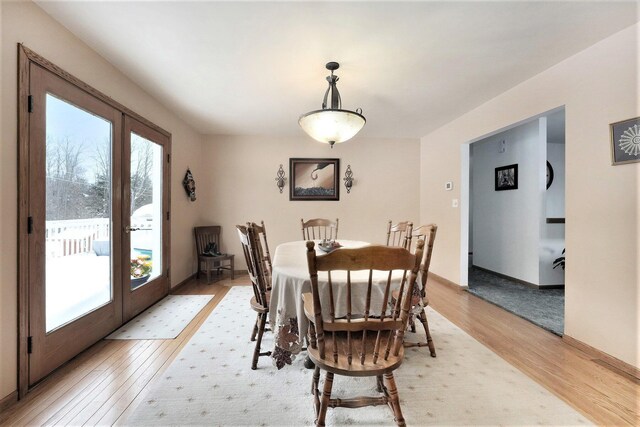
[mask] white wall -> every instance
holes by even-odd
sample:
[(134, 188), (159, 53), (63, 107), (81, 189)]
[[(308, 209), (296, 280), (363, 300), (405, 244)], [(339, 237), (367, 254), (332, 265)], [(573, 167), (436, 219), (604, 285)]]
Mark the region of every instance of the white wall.
[(640, 283), (638, 240), (640, 200), (640, 163), (611, 167), (608, 124), (627, 118), (640, 116), (639, 85), (639, 24), (615, 34), (504, 93), (422, 138), (421, 143), (421, 220), (437, 222), (439, 226), (438, 252), (434, 254), (431, 266), (433, 272), (455, 282), (460, 283), (460, 253), (461, 231), (460, 210), (451, 207), (451, 197), (460, 197), (460, 184), (451, 192), (444, 192), (443, 182), (461, 175), (460, 145), (494, 131), (564, 105), (566, 114), (566, 241), (567, 253), (565, 323), (565, 334), (588, 344), (637, 367), (640, 363), (639, 335)]
[[(539, 284), (539, 261), (541, 196), (539, 158), (541, 153), (540, 144), (546, 145), (546, 138), (542, 142), (538, 119), (528, 123), (498, 134), (484, 140), (471, 144), (473, 163), (471, 181), (474, 190), (471, 194), (473, 207), (473, 263), (477, 266), (531, 283)], [(518, 164), (518, 188), (514, 190), (495, 191), (495, 168), (513, 164)], [(501, 141), (505, 141), (505, 152), (499, 153)]]
[(0, 399), (12, 393), (16, 388), (17, 348), (17, 183), (17, 43), (21, 42), (47, 59), (136, 112), (172, 133), (173, 143), (171, 188), (172, 192), (172, 207), (171, 283), (176, 284), (194, 272), (192, 225), (199, 220), (199, 204), (188, 202), (180, 183), (188, 164), (197, 177), (201, 171), (200, 153), (202, 140), (200, 135), (147, 94), (101, 57), (30, 1), (9, 2), (1, 1), (0, 5), (1, 17), (1, 91), (0, 138), (0, 198), (3, 202), (0, 208), (0, 325)]
[[(565, 246), (565, 224), (557, 223), (544, 223), (542, 227), (540, 259), (540, 283), (550, 285), (559, 285), (564, 284), (564, 271), (559, 267), (553, 269), (553, 261), (562, 255), (562, 251)], [(553, 167), (554, 173), (554, 178), (552, 184), (545, 192), (546, 202), (546, 218), (565, 218), (565, 149), (564, 140), (553, 142), (548, 138), (547, 151), (547, 159)]]
[(551, 185), (546, 192), (546, 216), (552, 218), (564, 218), (565, 212), (565, 147), (564, 143), (547, 143), (547, 159), (552, 166), (554, 173), (554, 178)]
[[(339, 239), (363, 240), (383, 244), (386, 238), (387, 221), (418, 220), (419, 148), (419, 140), (364, 139), (357, 137), (332, 149), (305, 136), (301, 131), (300, 137), (249, 136), (245, 137), (212, 136), (204, 144), (202, 158), (207, 165), (200, 178), (204, 184), (197, 188), (204, 204), (203, 224), (218, 224), (223, 226), (222, 246), (224, 251), (236, 254), (237, 268), (246, 268), (235, 226), (250, 221), (258, 222), (264, 219), (272, 255), (279, 243), (301, 239), (300, 220), (319, 217), (332, 219), (339, 218)], [(340, 201), (289, 201), (289, 161), (290, 157), (317, 157), (340, 158)], [(350, 163), (356, 181), (349, 195), (344, 188), (342, 176)], [(281, 195), (277, 189), (275, 178), (280, 163), (286, 171), (287, 185)]]

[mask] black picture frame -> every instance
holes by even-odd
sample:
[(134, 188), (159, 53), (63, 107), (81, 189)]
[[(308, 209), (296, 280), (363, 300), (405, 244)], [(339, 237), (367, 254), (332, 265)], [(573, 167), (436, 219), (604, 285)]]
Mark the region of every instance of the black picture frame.
[(495, 191), (514, 190), (518, 188), (518, 164), (514, 164), (495, 168)]
[(611, 147), (612, 165), (619, 165), (640, 162), (640, 116), (610, 124), (610, 139)]
[(338, 201), (340, 193), (339, 179), (340, 175), (340, 159), (336, 158), (290, 158), (289, 167), (290, 165), (290, 201)]

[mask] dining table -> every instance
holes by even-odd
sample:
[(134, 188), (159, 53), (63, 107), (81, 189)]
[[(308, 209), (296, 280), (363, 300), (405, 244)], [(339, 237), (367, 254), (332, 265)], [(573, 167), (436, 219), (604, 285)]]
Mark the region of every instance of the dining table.
[[(308, 267), (306, 241), (295, 241), (281, 244), (276, 248), (272, 265), (272, 286), (269, 307), (269, 322), (275, 337), (275, 346), (271, 356), (275, 365), (279, 369), (291, 364), (297, 355), (303, 350), (309, 324), (304, 312), (302, 294), (311, 292), (311, 282)], [(369, 274), (369, 270), (351, 271), (352, 301), (354, 312), (364, 312)], [(347, 275), (345, 271), (334, 271), (331, 276), (335, 306), (335, 317), (346, 316)], [(372, 284), (371, 307), (381, 307), (384, 296), (384, 289), (389, 275), (388, 271), (372, 271), (371, 276)], [(327, 272), (318, 272), (318, 285), (321, 305), (329, 304), (328, 277)], [(368, 242), (351, 240), (339, 240), (340, 248), (358, 248), (370, 245)], [(404, 271), (392, 271), (391, 288), (399, 287), (404, 275)], [(316, 241), (315, 251), (319, 257), (326, 253), (317, 246), (320, 241)], [(371, 315), (378, 314), (372, 311)]]

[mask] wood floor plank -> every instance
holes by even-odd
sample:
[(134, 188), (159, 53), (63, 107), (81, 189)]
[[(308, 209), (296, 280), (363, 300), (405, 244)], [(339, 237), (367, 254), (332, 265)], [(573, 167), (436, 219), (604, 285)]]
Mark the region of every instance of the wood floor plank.
[(122, 366), (117, 370), (113, 371), (107, 378), (78, 404), (75, 410), (68, 413), (55, 424), (59, 425), (82, 425), (115, 393), (119, 390), (123, 383), (133, 376), (139, 375), (139, 371), (149, 364), (157, 355), (156, 353), (161, 350), (164, 344), (164, 340), (145, 340), (148, 345), (143, 352), (142, 352), (126, 366)]
[[(219, 303), (226, 294), (229, 288), (222, 287), (216, 292), (214, 299), (211, 301), (210, 306), (205, 307), (202, 313), (202, 317), (194, 319), (194, 324), (184, 331), (184, 335), (181, 341), (172, 354), (149, 382), (149, 386), (160, 376), (161, 376), (175, 358), (180, 351), (208, 317), (211, 312)], [(127, 407), (115, 418), (107, 419), (106, 415), (100, 422), (100, 425), (123, 425), (129, 415), (145, 398), (144, 390), (140, 390), (127, 405)], [(247, 276), (236, 279), (236, 283), (230, 282), (236, 286), (238, 281), (243, 284), (247, 284)], [(110, 414), (111, 417), (116, 414)], [(243, 279), (246, 282), (242, 283)]]
[(122, 342), (113, 343), (101, 341), (55, 372), (46, 380), (37, 385), (27, 396), (6, 411), (0, 418), (0, 424), (4, 424), (8, 420), (15, 424), (24, 424), (28, 417), (32, 417), (47, 409), (50, 405), (62, 396), (68, 396), (72, 388), (81, 381), (106, 359), (125, 346), (134, 346), (140, 344), (135, 342), (126, 343)]
[[(144, 402), (146, 392), (164, 372), (226, 294), (230, 286), (249, 284), (247, 276), (240, 276), (234, 281), (225, 278), (211, 285), (195, 279), (176, 290), (175, 294), (216, 294), (213, 298), (176, 339), (151, 341), (147, 340), (114, 340), (102, 341), (86, 351), (33, 389), (26, 398), (8, 408), (0, 416), (0, 425), (39, 425), (50, 424), (89, 425), (122, 425), (139, 404)], [(538, 383), (599, 425), (640, 425), (640, 386), (638, 382), (594, 360), (587, 354), (567, 344), (560, 338), (477, 297), (429, 278), (430, 305), (437, 311)], [(438, 336), (433, 335), (437, 345)]]
[(174, 359), (177, 353), (191, 337), (226, 293), (222, 289), (196, 316), (175, 340), (165, 340), (153, 359), (149, 361), (144, 368), (128, 378), (122, 385), (117, 392), (112, 393), (95, 413), (83, 423), (80, 419), (71, 420), (73, 425), (108, 425), (115, 421), (129, 405), (135, 396), (160, 372), (162, 367)]
[[(144, 388), (170, 356), (173, 353), (175, 344), (167, 340), (162, 345), (158, 350), (152, 360), (133, 375), (129, 376), (121, 385), (118, 390), (110, 394), (106, 400), (102, 402), (99, 408), (91, 414), (89, 418), (85, 420), (78, 417), (71, 421), (73, 425), (98, 425), (104, 417), (109, 418), (109, 414), (117, 413), (116, 419), (122, 413), (128, 404), (132, 400), (131, 393), (137, 394)], [(127, 401), (127, 405), (123, 404)]]
[(567, 344), (559, 337), (494, 305), (461, 290), (456, 290), (445, 284), (429, 278), (429, 294), (430, 306), (534, 380), (599, 425), (640, 425), (640, 417), (638, 407), (640, 388), (637, 383), (596, 363), (586, 354)]
[(122, 347), (120, 351), (116, 352), (97, 367), (100, 368), (91, 371), (97, 375), (90, 385), (84, 388), (74, 395), (73, 399), (69, 399), (65, 396), (63, 396), (45, 410), (35, 417), (26, 421), (31, 425), (51, 425), (56, 423), (59, 419), (63, 418), (70, 412), (85, 402), (86, 397), (91, 395), (96, 389), (102, 385), (107, 378), (126, 366), (148, 347), (148, 342), (140, 341), (130, 348), (126, 345)]

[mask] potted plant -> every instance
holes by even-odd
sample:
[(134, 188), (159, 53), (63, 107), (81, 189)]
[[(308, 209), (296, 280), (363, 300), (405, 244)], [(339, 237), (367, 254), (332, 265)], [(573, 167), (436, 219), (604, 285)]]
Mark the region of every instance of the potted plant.
[(554, 267), (553, 265), (553, 269), (554, 269), (561, 266), (562, 270), (565, 270), (565, 249), (563, 249), (561, 257), (557, 258), (553, 261)]
[(130, 264), (131, 286), (133, 288), (137, 287), (145, 283), (149, 278), (150, 274), (152, 270), (152, 266), (151, 257), (148, 255), (140, 255), (135, 258), (132, 258)]

